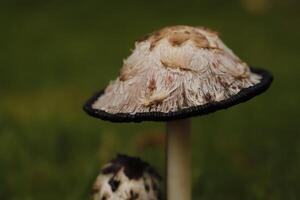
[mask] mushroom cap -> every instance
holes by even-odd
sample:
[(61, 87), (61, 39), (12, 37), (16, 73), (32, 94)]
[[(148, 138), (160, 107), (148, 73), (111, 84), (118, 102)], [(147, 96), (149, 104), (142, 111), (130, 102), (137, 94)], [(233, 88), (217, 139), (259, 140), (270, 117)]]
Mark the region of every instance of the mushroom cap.
[(120, 200), (136, 199), (147, 200), (160, 200), (160, 183), (161, 179), (160, 177), (153, 167), (152, 167), (147, 163), (137, 158), (124, 155), (118, 155), (116, 159), (112, 160), (109, 164), (105, 165), (95, 182), (92, 189), (94, 200), (101, 200), (105, 199)]
[(113, 81), (103, 90), (99, 92), (89, 99), (84, 106), (84, 110), (91, 116), (114, 122), (168, 121), (206, 114), (238, 104), (246, 101), (268, 89), (273, 79), (272, 75), (266, 70), (250, 67), (233, 53), (219, 38), (217, 33), (206, 28), (201, 27), (179, 26), (173, 26), (161, 29), (140, 39), (135, 42), (135, 48), (132, 53), (124, 62), (123, 66), (117, 79)]

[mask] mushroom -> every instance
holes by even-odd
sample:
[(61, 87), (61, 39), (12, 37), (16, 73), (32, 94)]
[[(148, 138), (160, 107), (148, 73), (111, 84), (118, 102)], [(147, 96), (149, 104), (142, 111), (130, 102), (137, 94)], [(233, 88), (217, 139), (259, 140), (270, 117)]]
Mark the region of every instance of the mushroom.
[(225, 109), (250, 99), (268, 89), (273, 79), (271, 74), (265, 70), (256, 68), (250, 67), (232, 52), (219, 38), (217, 33), (209, 29), (201, 27), (179, 26), (174, 26), (161, 29), (136, 41), (135, 48), (130, 56), (125, 60), (118, 78), (110, 83), (106, 88), (90, 98), (84, 106), (84, 110), (91, 116), (114, 122), (167, 121), (167, 200), (191, 200), (191, 185), (190, 180), (191, 176), (190, 163), (191, 156), (190, 133), (190, 117), (204, 115), (221, 109)]
[(108, 164), (104, 166), (97, 178), (93, 186), (92, 191), (94, 200), (160, 200), (160, 182), (161, 178), (154, 168), (147, 163), (138, 158), (126, 156), (120, 154)]

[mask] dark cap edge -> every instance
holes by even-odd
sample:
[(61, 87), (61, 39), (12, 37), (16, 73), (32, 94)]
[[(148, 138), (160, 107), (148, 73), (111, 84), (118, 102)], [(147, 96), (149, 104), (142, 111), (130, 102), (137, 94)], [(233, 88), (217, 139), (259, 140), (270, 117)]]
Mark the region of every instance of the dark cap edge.
[(263, 69), (258, 68), (250, 67), (251, 71), (262, 76), (261, 81), (257, 84), (253, 86), (246, 88), (242, 89), (239, 93), (227, 99), (217, 102), (213, 102), (202, 105), (192, 107), (183, 109), (178, 111), (166, 113), (160, 112), (146, 112), (138, 113), (134, 114), (124, 113), (111, 114), (102, 110), (93, 109), (92, 106), (95, 101), (104, 93), (104, 89), (94, 95), (84, 104), (83, 108), (86, 113), (91, 116), (97, 118), (107, 121), (114, 122), (131, 122), (154, 121), (169, 121), (182, 119), (197, 116), (205, 115), (219, 110), (226, 109), (234, 105), (245, 102), (262, 93), (268, 89), (273, 81), (273, 77), (271, 73)]

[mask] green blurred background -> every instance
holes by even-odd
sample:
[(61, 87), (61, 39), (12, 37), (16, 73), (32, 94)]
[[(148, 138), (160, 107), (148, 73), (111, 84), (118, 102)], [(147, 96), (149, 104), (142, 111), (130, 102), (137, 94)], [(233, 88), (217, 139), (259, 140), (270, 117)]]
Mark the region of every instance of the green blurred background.
[(206, 116), (193, 118), (193, 192), (195, 200), (227, 200), (293, 200), (300, 199), (300, 131), (299, 127), (300, 77), (300, 3), (294, 0), (228, 0), (158, 1), (134, 0), (130, 1), (64, 0), (1, 0), (0, 5), (0, 138), (0, 200), (17, 200), (90, 199), (89, 188), (101, 166), (119, 152), (142, 157), (151, 163), (164, 175), (164, 123), (116, 124), (101, 121), (87, 116), (82, 110), (82, 104), (90, 95), (106, 85), (111, 79), (115, 78), (122, 64), (122, 59), (130, 54), (134, 40), (144, 34), (167, 25), (181, 24), (206, 26), (219, 31), (222, 39), (243, 59), (250, 64), (263, 67), (273, 72), (276, 79), (268, 92), (244, 104)]

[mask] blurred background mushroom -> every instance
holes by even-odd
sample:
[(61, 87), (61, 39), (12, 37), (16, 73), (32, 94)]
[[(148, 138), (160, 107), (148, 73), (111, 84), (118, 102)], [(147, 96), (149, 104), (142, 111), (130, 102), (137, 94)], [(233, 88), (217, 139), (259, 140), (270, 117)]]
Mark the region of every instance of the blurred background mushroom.
[(204, 25), (220, 32), (220, 36), (226, 44), (244, 60), (259, 67), (265, 67), (274, 73), (276, 80), (266, 95), (223, 112), (192, 119), (193, 173), (193, 198), (199, 199), (296, 199), (300, 194), (299, 156), (300, 138), (298, 122), (300, 95), (297, 91), (300, 84), (299, 56), (298, 40), (300, 32), (299, 0), (270, 0), (267, 10), (257, 14), (246, 9), (241, 0), (222, 0), (152, 1), (105, 1), (88, 0), (84, 1), (32, 0), (4, 0), (0, 2), (1, 42), (0, 71), (0, 199), (90, 199), (90, 190), (84, 190), (97, 170), (118, 152), (143, 158), (156, 167), (164, 178), (164, 156), (161, 152), (162, 145), (148, 146), (142, 150), (137, 150), (137, 143), (141, 138), (164, 133), (166, 128), (160, 123), (151, 123), (113, 125), (89, 119), (81, 110), (82, 102), (93, 92), (108, 83), (112, 77), (116, 77), (123, 57), (130, 54), (129, 50), (136, 38), (157, 28), (175, 24)]
[(138, 158), (128, 156), (120, 154), (117, 157), (103, 167), (94, 184), (92, 189), (92, 193), (95, 200), (161, 200), (161, 190), (160, 186), (161, 178), (154, 168), (147, 163)]

